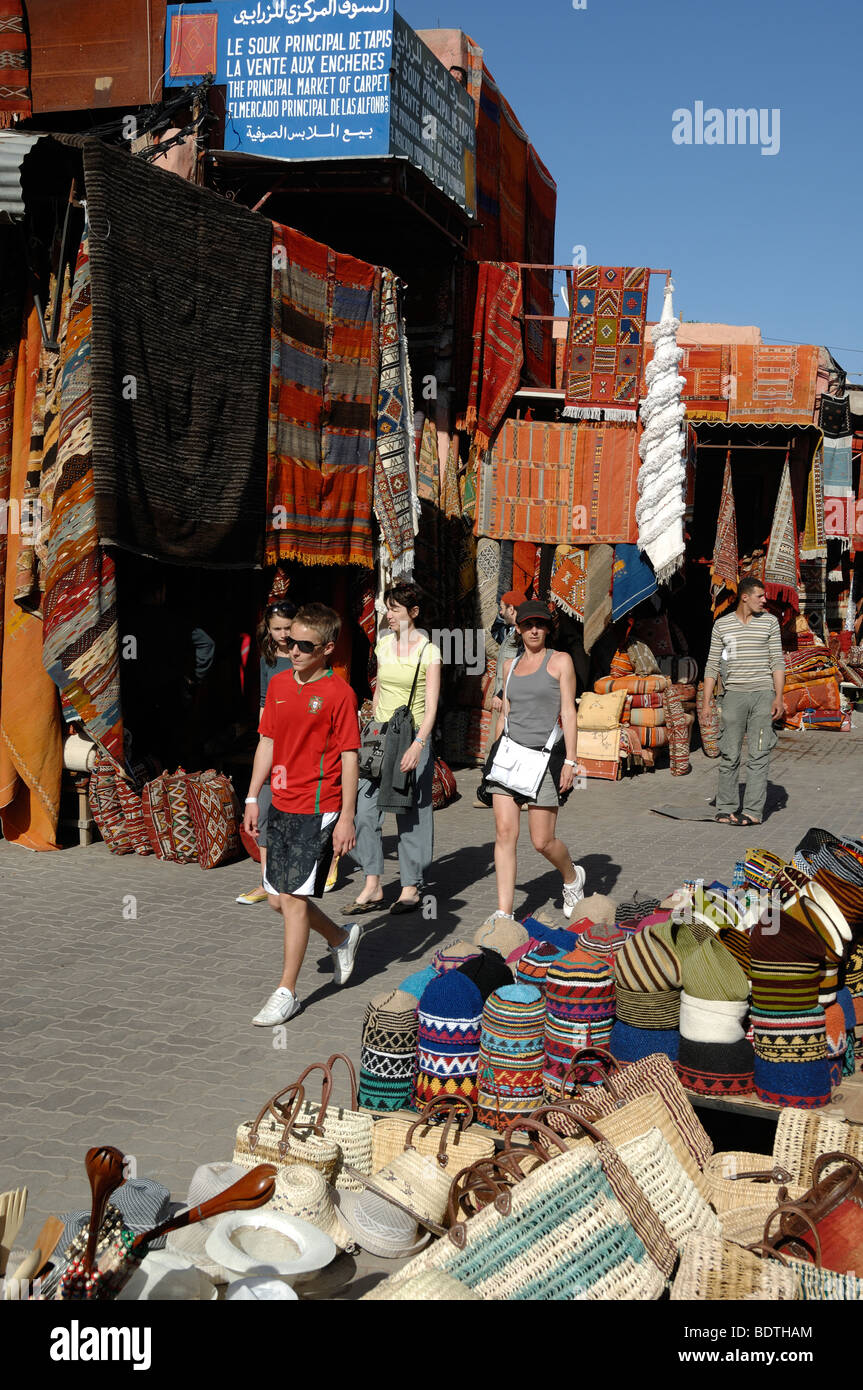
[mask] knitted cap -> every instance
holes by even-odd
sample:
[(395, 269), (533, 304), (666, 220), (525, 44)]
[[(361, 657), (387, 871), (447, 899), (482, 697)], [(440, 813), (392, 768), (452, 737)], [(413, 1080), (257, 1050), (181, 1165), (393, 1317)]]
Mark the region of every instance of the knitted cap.
[(758, 1012), (754, 1005), (751, 1013), (755, 1056), (755, 1089), (759, 1097), (769, 1103), (807, 1108), (814, 1108), (829, 1103), (831, 1092), (830, 1071), (827, 1055), (825, 1010), (816, 1008), (792, 1014)]
[(437, 973), (431, 965), (411, 975), (401, 983), (400, 990), (414, 997), (418, 1001), (429, 983), (436, 978)]
[(637, 892), (631, 901), (620, 903), (617, 908), (616, 915), (616, 920), (619, 924), (624, 922), (633, 923), (641, 921), (644, 917), (655, 912), (660, 906), (660, 900), (652, 897), (640, 899)]
[(748, 1000), (713, 1000), (690, 995), (685, 990), (680, 993), (680, 1020), (679, 1025), (681, 1036), (697, 1042), (724, 1044), (733, 1044), (743, 1039), (746, 1031), (745, 1024), (748, 1012)]
[(512, 1120), (532, 1113), (541, 1103), (543, 1088), (544, 1032), (545, 1008), (538, 989), (523, 985), (508, 985), (490, 996), (483, 1011), (478, 1084), (478, 1120), (502, 1132)]
[(579, 948), (610, 962), (625, 943), (630, 933), (621, 930), (617, 927), (604, 924), (591, 924), (579, 935)]
[(584, 898), (578, 905), (580, 917), (589, 919), (592, 923), (603, 923), (611, 925), (615, 922), (617, 908), (615, 902), (609, 897), (599, 894), (593, 894)]
[(838, 962), (831, 962), (827, 961), (824, 967), (819, 988), (819, 1004), (825, 1007), (835, 1001), (839, 985), (840, 966)]
[(618, 983), (616, 989), (616, 1015), (619, 1020), (642, 1029), (655, 1030), (673, 1029), (679, 1027), (680, 1011), (680, 994), (679, 990), (661, 991), (632, 991), (624, 988)]
[(742, 1037), (737, 1042), (729, 1044), (694, 1041), (681, 1036), (676, 1068), (682, 1084), (689, 1090), (701, 1094), (715, 1096), (740, 1096), (751, 1094), (754, 1088), (754, 1056), (752, 1045)]
[[(547, 1099), (555, 1099), (560, 1095), (563, 1080), (576, 1052), (587, 1046), (606, 1047), (610, 1038), (615, 1008), (615, 988), (612, 972), (608, 962), (577, 948), (549, 964), (545, 982), (545, 1002), (546, 1006), (544, 1086)], [(576, 1083), (570, 1083), (566, 1092), (571, 1094)]]
[(682, 965), (682, 988), (690, 996), (706, 1000), (729, 1001), (733, 1000), (746, 1001), (749, 996), (749, 981), (741, 966), (714, 936), (696, 945), (684, 955)]
[(680, 1035), (678, 1029), (658, 1030), (647, 1030), (624, 1023), (618, 1019), (614, 1024), (608, 1049), (618, 1062), (625, 1063), (636, 1062), (655, 1053), (662, 1053), (668, 1056), (672, 1062), (676, 1062), (679, 1053)]
[(497, 951), (486, 948), (478, 948), (478, 954), (457, 967), (460, 973), (473, 982), (478, 989), (485, 1002), (493, 992), (511, 984), (513, 979), (513, 972)]
[(729, 951), (746, 975), (749, 976), (751, 961), (751, 945), (749, 933), (741, 929), (730, 927), (723, 927), (718, 934), (718, 938), (724, 948)]
[(505, 959), (519, 946), (525, 943), (529, 938), (529, 934), (524, 927), (512, 918), (504, 917), (494, 917), (488, 919), (478, 928), (473, 937), (474, 944), (495, 950)]
[(524, 919), (523, 926), (527, 931), (531, 940), (547, 942), (559, 947), (566, 951), (571, 951), (577, 944), (577, 933), (571, 930), (553, 928), (539, 918), (533, 916)]
[(516, 983), (536, 986), (540, 991), (544, 990), (546, 976), (550, 965), (567, 954), (564, 949), (547, 942), (533, 942), (530, 948), (519, 960), (516, 967)]
[(433, 956), (431, 964), (436, 973), (441, 974), (458, 967), (468, 960), (476, 958), (480, 955), (480, 947), (466, 940), (456, 940), (445, 943)]
[(670, 927), (666, 934), (665, 928), (668, 924), (649, 926), (632, 935), (616, 955), (614, 967), (617, 984), (632, 991), (666, 991), (679, 988), (681, 984), (681, 968), (679, 956), (666, 937), (670, 938)]
[(418, 1032), (417, 999), (402, 989), (378, 994), (367, 1006), (364, 1018), (360, 1058), (359, 1091), (360, 1104), (371, 1110), (395, 1111), (410, 1104)]
[(426, 988), (420, 1001), (418, 1016), (417, 1065), (414, 1087), (414, 1102), (419, 1109), (440, 1095), (464, 1095), (473, 1102), (476, 1098), (476, 1084), (483, 1000), (477, 987), (456, 969), (435, 977)]

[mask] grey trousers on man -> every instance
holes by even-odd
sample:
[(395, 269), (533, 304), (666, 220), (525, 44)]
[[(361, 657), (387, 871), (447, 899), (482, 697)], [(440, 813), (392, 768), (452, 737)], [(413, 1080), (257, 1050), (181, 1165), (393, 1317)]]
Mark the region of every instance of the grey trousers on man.
[[(430, 740), (424, 748), (416, 771), (417, 798), (412, 809), (396, 815), (400, 877), (403, 889), (414, 886), (421, 890), (424, 884), (424, 876), (433, 859), (433, 812), (432, 795), (434, 764)], [(384, 869), (382, 830), (385, 813), (378, 811), (378, 786), (361, 777), (359, 784), (355, 822), (356, 846), (350, 855), (366, 875), (382, 876)]]
[(771, 713), (775, 691), (771, 690), (753, 691), (727, 690), (719, 706), (719, 736), (720, 758), (716, 810), (719, 815), (737, 814), (739, 798), (739, 773), (744, 735), (748, 746), (748, 763), (746, 771), (743, 813), (757, 821), (762, 820), (767, 791), (770, 755), (779, 737), (773, 727)]

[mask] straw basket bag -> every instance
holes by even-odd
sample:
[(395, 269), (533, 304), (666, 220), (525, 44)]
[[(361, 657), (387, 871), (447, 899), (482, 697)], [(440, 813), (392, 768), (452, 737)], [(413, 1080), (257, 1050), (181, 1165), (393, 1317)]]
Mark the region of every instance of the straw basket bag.
[(481, 1296), (450, 1275), (437, 1270), (431, 1270), (396, 1285), (389, 1279), (385, 1280), (370, 1292), (364, 1295), (360, 1301), (483, 1301)]
[(679, 1267), (670, 1294), (671, 1301), (703, 1300), (708, 1301), (737, 1301), (749, 1299), (791, 1301), (799, 1297), (799, 1280), (788, 1262), (761, 1258), (739, 1246), (717, 1237), (693, 1234), (684, 1243)]
[(705, 1166), (703, 1177), (708, 1199), (720, 1216), (729, 1211), (757, 1207), (770, 1209), (779, 1201), (796, 1201), (806, 1189), (793, 1183), (793, 1174), (767, 1156), (740, 1151), (729, 1151), (712, 1155)]
[(608, 1115), (625, 1103), (655, 1091), (661, 1096), (684, 1143), (701, 1169), (713, 1151), (713, 1144), (700, 1122), (668, 1056), (661, 1053), (654, 1053), (622, 1068), (604, 1048), (583, 1048), (574, 1058), (570, 1068), (570, 1075), (578, 1069), (588, 1075), (604, 1075), (605, 1086), (590, 1089), (590, 1102), (602, 1116)]
[[(250, 1169), (263, 1162), (273, 1163), (278, 1169), (299, 1163), (318, 1169), (330, 1183), (342, 1158), (338, 1144), (324, 1136), (320, 1124), (296, 1126), (296, 1119), (305, 1099), (303, 1087), (295, 1083), (268, 1100), (254, 1121), (244, 1122), (237, 1129), (233, 1162)], [(277, 1104), (286, 1096), (290, 1098), (288, 1106)], [(325, 1099), (330, 1095), (327, 1088)]]
[(475, 1113), (472, 1103), (465, 1097), (441, 1096), (430, 1102), (423, 1109), (418, 1120), (413, 1122), (396, 1116), (388, 1116), (374, 1122), (372, 1137), (371, 1172), (375, 1173), (401, 1154), (409, 1146), (421, 1154), (436, 1156), (439, 1162), (452, 1173), (480, 1159), (491, 1157), (495, 1151), (494, 1137), (486, 1134), (473, 1124)]
[(502, 1195), (509, 1200), (507, 1213), (492, 1202), (459, 1226), (459, 1245), (448, 1238), (437, 1241), (390, 1278), (391, 1287), (433, 1269), (452, 1275), (485, 1298), (496, 1300), (527, 1299), (534, 1301), (659, 1299), (665, 1288), (665, 1277), (649, 1256), (609, 1184), (596, 1152), (575, 1149), (544, 1163)]
[[(324, 1073), (324, 1089), (320, 1104), (306, 1099), (300, 1108), (297, 1124), (320, 1124), (323, 1137), (337, 1144), (341, 1157), (336, 1168), (334, 1184), (338, 1190), (361, 1191), (363, 1185), (342, 1170), (345, 1164), (364, 1174), (372, 1172), (373, 1133), (374, 1123), (371, 1113), (358, 1109), (357, 1078), (353, 1064), (346, 1055), (335, 1053), (324, 1063), (315, 1063), (306, 1068), (296, 1084), (302, 1084), (311, 1071), (319, 1070)], [(339, 1060), (344, 1062), (348, 1070), (350, 1085), (350, 1109), (330, 1104), (333, 1064)]]
[(773, 1160), (791, 1172), (795, 1181), (809, 1185), (816, 1159), (825, 1153), (838, 1151), (863, 1160), (863, 1127), (851, 1124), (837, 1117), (790, 1108), (782, 1109), (777, 1125), (773, 1153)]

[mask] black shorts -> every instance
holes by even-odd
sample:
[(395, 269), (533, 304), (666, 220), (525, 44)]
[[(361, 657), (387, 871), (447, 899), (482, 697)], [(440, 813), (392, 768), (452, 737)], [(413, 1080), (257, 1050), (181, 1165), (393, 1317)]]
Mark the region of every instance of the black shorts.
[(267, 825), (267, 855), (264, 888), (271, 894), (283, 893), (309, 897), (319, 897), (323, 894), (332, 857), (332, 840), (338, 813), (297, 813), (285, 812), (272, 805), (269, 811)]

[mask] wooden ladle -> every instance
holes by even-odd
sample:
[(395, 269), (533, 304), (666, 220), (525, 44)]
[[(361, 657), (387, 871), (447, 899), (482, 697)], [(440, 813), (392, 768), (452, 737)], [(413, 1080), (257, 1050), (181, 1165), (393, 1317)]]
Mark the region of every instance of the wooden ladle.
[(131, 1245), (131, 1252), (140, 1254), (141, 1248), (164, 1234), (234, 1210), (254, 1209), (268, 1202), (275, 1192), (277, 1172), (276, 1167), (270, 1164), (261, 1164), (252, 1169), (223, 1192), (198, 1205), (167, 1219), (149, 1231), (139, 1234)]
[(110, 1196), (126, 1180), (124, 1155), (119, 1149), (109, 1146), (100, 1146), (89, 1150), (86, 1155), (85, 1165), (90, 1184), (92, 1198), (88, 1239), (82, 1262), (85, 1273), (89, 1274), (93, 1268), (97, 1247), (99, 1232)]

